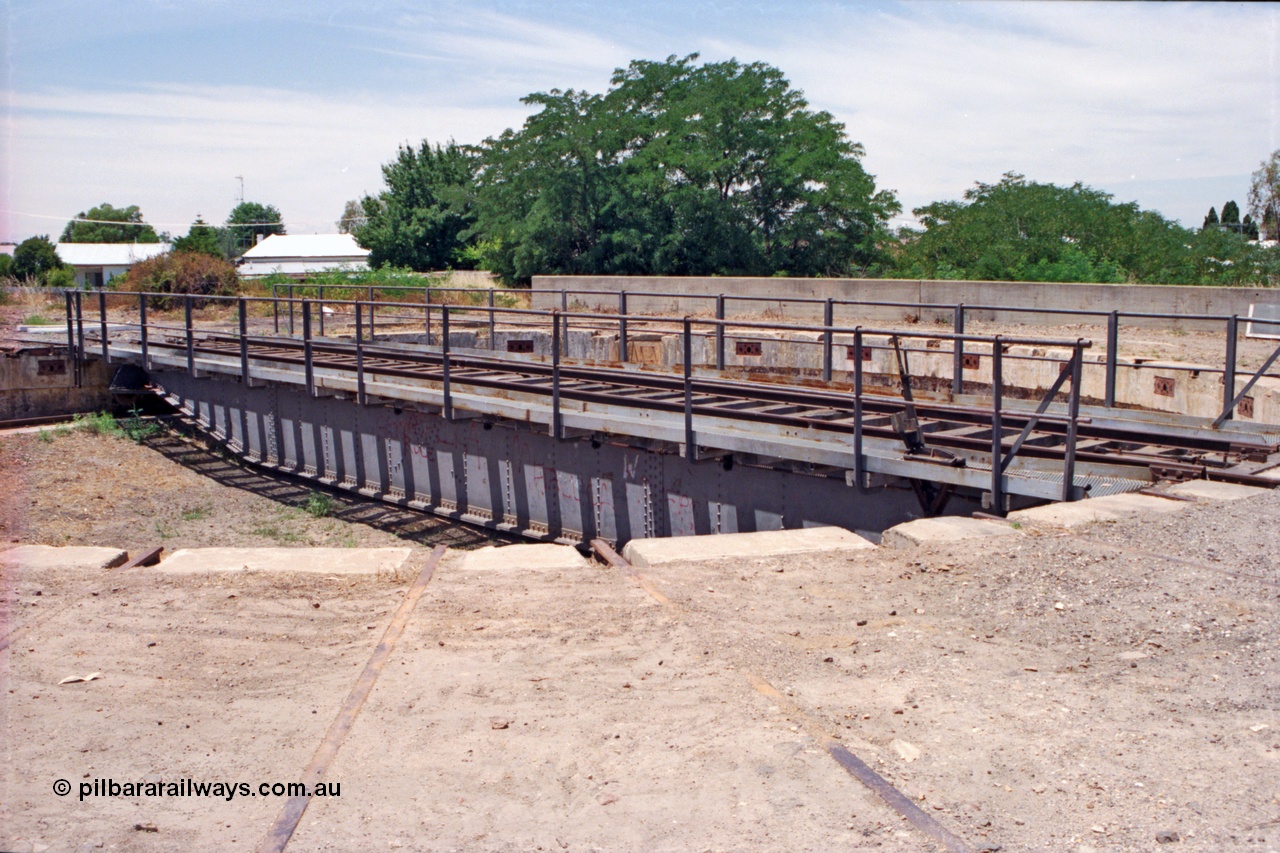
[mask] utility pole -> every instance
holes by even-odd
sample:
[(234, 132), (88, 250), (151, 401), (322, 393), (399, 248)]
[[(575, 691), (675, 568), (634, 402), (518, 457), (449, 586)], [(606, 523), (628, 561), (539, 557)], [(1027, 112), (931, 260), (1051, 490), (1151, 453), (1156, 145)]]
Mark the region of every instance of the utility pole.
[(243, 176), (236, 176), (236, 179), (239, 181), (240, 187), (238, 203), (243, 205), (244, 201), (244, 180)]

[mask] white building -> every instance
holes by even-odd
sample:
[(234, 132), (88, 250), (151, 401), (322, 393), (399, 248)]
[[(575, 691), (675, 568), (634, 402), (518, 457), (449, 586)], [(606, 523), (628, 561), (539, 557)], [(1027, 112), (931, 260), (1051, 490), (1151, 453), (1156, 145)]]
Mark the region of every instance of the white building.
[(167, 243), (77, 243), (59, 242), (55, 246), (58, 257), (65, 263), (74, 268), (76, 285), (80, 287), (102, 287), (113, 278), (126, 272), (134, 265), (142, 261), (167, 252), (173, 247)]
[(348, 234), (328, 235), (271, 235), (245, 252), (237, 263), (240, 275), (246, 278), (262, 277), (276, 273), (298, 278), (308, 274), (342, 268), (367, 270), (369, 250), (360, 247), (353, 236)]

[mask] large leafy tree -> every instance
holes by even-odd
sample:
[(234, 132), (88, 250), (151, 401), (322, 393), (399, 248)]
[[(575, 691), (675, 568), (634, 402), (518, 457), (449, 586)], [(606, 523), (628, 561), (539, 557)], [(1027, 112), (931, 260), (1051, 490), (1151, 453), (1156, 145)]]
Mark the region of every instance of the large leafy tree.
[(230, 234), (234, 256), (239, 256), (262, 238), (275, 234), (284, 235), (286, 232), (280, 211), (272, 205), (265, 205), (255, 202), (241, 202), (231, 211), (225, 223)]
[(850, 274), (880, 260), (886, 219), (899, 209), (892, 193), (879, 191), (861, 165), (862, 149), (828, 113), (814, 111), (775, 67), (732, 61), (698, 66), (696, 55), (659, 62), (638, 61), (614, 73), (611, 89), (603, 95), (557, 90), (527, 96), (524, 102), (541, 108), (518, 130), (510, 130), (483, 143), (476, 204), (477, 228), (489, 266), (508, 279), (525, 280), (535, 273), (722, 274)]
[(49, 272), (66, 267), (57, 254), (55, 246), (46, 234), (29, 238), (15, 247), (10, 273), (13, 277), (21, 279), (30, 277), (43, 281)]
[(369, 262), (371, 266), (393, 265), (423, 271), (472, 266), (473, 262), (467, 252), (469, 231), (474, 224), (469, 202), (476, 166), (475, 153), (453, 142), (433, 146), (425, 139), (418, 148), (402, 145), (396, 158), (382, 167), (385, 189), (377, 195), (363, 198), (358, 219), (351, 210), (344, 211), (343, 222), (354, 221), (353, 233), (361, 246), (370, 250)]
[(75, 219), (68, 223), (61, 235), (60, 242), (88, 243), (161, 243), (160, 236), (151, 225), (145, 223), (139, 207), (134, 205), (118, 209), (109, 204), (104, 203), (78, 214)]
[(1253, 220), (1260, 223), (1263, 238), (1269, 240), (1280, 240), (1280, 148), (1262, 162), (1259, 169), (1252, 174), (1248, 201)]
[(1191, 231), (1133, 203), (1115, 203), (1108, 194), (1077, 183), (1069, 187), (1027, 181), (1021, 174), (1007, 173), (997, 184), (977, 184), (959, 201), (938, 202), (914, 210), (924, 229), (905, 232), (895, 274), (906, 277), (1005, 280), (1211, 284), (1245, 283), (1273, 279), (1279, 270), (1275, 256), (1250, 245), (1239, 233), (1216, 226)]

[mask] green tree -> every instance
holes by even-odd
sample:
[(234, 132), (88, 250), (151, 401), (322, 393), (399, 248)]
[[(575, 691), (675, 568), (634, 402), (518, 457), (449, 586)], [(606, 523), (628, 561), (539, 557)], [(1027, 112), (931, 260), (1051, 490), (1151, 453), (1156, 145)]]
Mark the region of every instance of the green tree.
[(1245, 214), (1242, 224), (1242, 233), (1245, 238), (1256, 242), (1259, 238), (1259, 229), (1257, 224), (1252, 218), (1251, 214)]
[(1202, 228), (1218, 227), (1221, 224), (1215, 207), (1211, 207), (1202, 224)]
[(1240, 232), (1240, 212), (1237, 204), (1233, 199), (1225, 204), (1221, 215), (1220, 222), (1223, 227), (1238, 233)]
[(0, 279), (10, 277), (12, 274), (12, 270), (13, 258), (8, 254), (0, 253)]
[(187, 235), (173, 241), (173, 250), (180, 252), (191, 252), (200, 253), (220, 258), (225, 258), (223, 242), (217, 229), (204, 222), (200, 215), (191, 225)]
[(1259, 169), (1252, 174), (1248, 200), (1251, 213), (1255, 220), (1260, 222), (1263, 239), (1271, 240), (1280, 239), (1280, 149), (1276, 149), (1261, 165)]
[(425, 139), (419, 147), (401, 146), (395, 159), (382, 167), (385, 189), (376, 196), (365, 196), (358, 217), (348, 215), (351, 211), (344, 211), (344, 221), (365, 220), (352, 231), (361, 246), (370, 250), (369, 265), (376, 267), (388, 265), (422, 271), (473, 266), (466, 253), (475, 219), (470, 210), (470, 199), (477, 163), (474, 152), (453, 142), (433, 146)]
[(367, 223), (367, 218), (364, 213), (361, 203), (357, 200), (348, 200), (345, 204), (341, 217), (336, 224), (340, 234), (353, 234), (361, 227)]
[(124, 208), (115, 208), (106, 202), (79, 215), (65, 227), (60, 238), (60, 242), (89, 243), (161, 243), (161, 238), (150, 224), (145, 224), (139, 207), (135, 205)]
[(891, 192), (875, 191), (874, 180), (861, 168), (862, 149), (828, 113), (811, 111), (801, 92), (793, 89), (779, 70), (762, 63), (724, 62), (697, 66), (697, 54), (659, 62), (637, 61), (615, 72), (606, 95), (557, 90), (529, 95), (524, 102), (541, 108), (518, 131), (510, 130), (482, 144), (475, 210), (487, 265), (508, 280), (525, 280), (538, 273), (727, 274), (850, 274), (884, 259), (885, 221), (900, 208)]
[(226, 220), (226, 226), (231, 235), (234, 255), (238, 257), (262, 238), (277, 234), (282, 235), (286, 233), (280, 211), (271, 205), (264, 205), (254, 202), (242, 202), (233, 209)]
[(66, 264), (58, 256), (54, 245), (46, 234), (26, 239), (15, 248), (11, 270), (11, 275), (16, 278), (35, 278), (43, 283), (51, 271), (65, 268)]

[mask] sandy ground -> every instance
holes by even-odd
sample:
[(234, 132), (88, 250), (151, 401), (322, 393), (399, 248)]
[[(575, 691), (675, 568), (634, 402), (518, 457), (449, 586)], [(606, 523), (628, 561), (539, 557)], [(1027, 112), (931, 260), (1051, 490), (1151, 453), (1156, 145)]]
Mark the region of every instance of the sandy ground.
[[(935, 849), (822, 751), (822, 737), (835, 736), (975, 850), (1280, 850), (1280, 562), (1276, 558), (1280, 495), (1270, 493), (1233, 503), (1192, 507), (1180, 514), (1088, 526), (1068, 536), (1031, 529), (993, 544), (677, 564), (643, 570), (667, 604), (612, 569), (533, 570), (515, 559), (502, 570), (469, 570), (456, 548), (439, 568), (329, 773), (342, 797), (311, 802), (289, 850), (926, 850)], [(393, 528), (314, 517), (232, 476), (207, 476), (202, 459), (109, 437), (72, 435), (45, 442), (31, 435), (0, 439), (0, 468), (26, 486), (0, 492), (6, 539), (49, 542), (65, 526), (68, 544), (154, 545), (156, 519), (176, 532), (165, 544), (281, 544), (279, 531), (293, 531), (298, 545), (354, 536), (360, 545), (414, 544), (416, 563), (398, 574), (369, 578), (280, 575), (168, 577), (152, 570), (8, 572), (0, 600), (3, 750), (0, 850), (224, 850), (256, 847), (284, 802), (278, 798), (78, 797), (79, 784), (96, 780), (297, 781), (398, 606), (430, 544), (453, 535), (462, 546), (482, 543), (447, 527), (396, 538)], [(285, 509), (298, 514), (264, 537), (251, 528)], [(184, 507), (207, 505), (224, 514), (183, 522)], [(752, 676), (765, 679), (786, 696), (778, 701), (753, 687)], [(102, 679), (59, 687), (59, 679), (92, 672)], [(54, 795), (56, 779), (72, 782), (72, 795)]]

